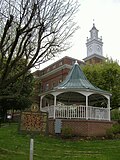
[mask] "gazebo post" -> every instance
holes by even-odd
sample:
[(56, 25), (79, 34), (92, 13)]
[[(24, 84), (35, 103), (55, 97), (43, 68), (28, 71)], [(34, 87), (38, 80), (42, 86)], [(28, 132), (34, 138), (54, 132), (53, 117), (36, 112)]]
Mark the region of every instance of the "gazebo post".
[(107, 104), (108, 110), (108, 120), (110, 121), (111, 120), (110, 115), (110, 97), (108, 97), (108, 106)]
[(42, 107), (42, 102), (43, 96), (41, 96), (40, 99), (40, 112)]
[(56, 95), (54, 95), (54, 120), (55, 118), (55, 113), (56, 101)]
[(86, 97), (86, 120), (88, 120), (88, 94)]

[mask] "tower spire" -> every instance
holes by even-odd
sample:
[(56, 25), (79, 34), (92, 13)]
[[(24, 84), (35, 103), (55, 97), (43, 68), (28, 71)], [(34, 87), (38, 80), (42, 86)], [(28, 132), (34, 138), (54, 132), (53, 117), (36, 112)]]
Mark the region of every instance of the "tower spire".
[[(86, 42), (87, 52), (87, 57), (84, 59), (85, 61), (86, 62), (92, 59), (93, 61), (96, 60), (95, 64), (96, 63), (101, 61), (104, 59), (103, 54), (103, 48), (102, 50), (103, 44), (101, 36), (99, 39), (98, 34), (99, 30), (97, 30), (96, 26), (95, 28), (94, 18), (93, 20), (93, 26), (91, 30), (90, 31), (90, 38), (87, 38), (87, 44)], [(92, 63), (91, 61), (90, 63)]]
[(95, 25), (95, 20), (93, 18), (93, 28)]
[(90, 31), (90, 38), (87, 39), (87, 44), (86, 42), (87, 50), (87, 56), (90, 56), (95, 54), (103, 56), (102, 55), (102, 47), (103, 43), (101, 38), (98, 37), (98, 34), (99, 30), (97, 30), (95, 26), (94, 19), (93, 20), (93, 26), (91, 30)]

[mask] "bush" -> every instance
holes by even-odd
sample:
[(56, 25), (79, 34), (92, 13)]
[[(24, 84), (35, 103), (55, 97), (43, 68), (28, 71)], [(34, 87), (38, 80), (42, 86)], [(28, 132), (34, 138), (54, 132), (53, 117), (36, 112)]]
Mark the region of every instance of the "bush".
[(114, 135), (112, 129), (108, 129), (106, 132), (107, 138), (112, 139), (114, 138)]
[(120, 137), (119, 134), (120, 136), (120, 124), (118, 123), (115, 124), (111, 127), (113, 128), (108, 129), (106, 133), (108, 138), (116, 138)]
[(111, 119), (114, 120), (120, 120), (120, 110), (116, 109), (115, 109), (111, 111)]
[(112, 130), (114, 134), (119, 134), (120, 132), (120, 124), (116, 123), (118, 124), (114, 124), (112, 128)]
[(62, 137), (65, 138), (71, 138), (73, 134), (72, 128), (70, 127), (66, 127), (62, 128)]

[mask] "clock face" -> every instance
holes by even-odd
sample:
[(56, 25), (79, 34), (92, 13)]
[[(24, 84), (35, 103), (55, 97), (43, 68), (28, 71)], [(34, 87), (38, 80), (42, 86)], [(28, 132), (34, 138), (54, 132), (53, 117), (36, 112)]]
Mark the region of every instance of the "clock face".
[(88, 55), (91, 55), (93, 51), (93, 50), (92, 46), (89, 46), (88, 51)]
[(101, 50), (100, 46), (97, 46), (97, 51), (100, 52)]
[(100, 49), (100, 48), (98, 47), (97, 49), (99, 53)]
[(89, 52), (92, 52), (92, 47), (89, 47)]

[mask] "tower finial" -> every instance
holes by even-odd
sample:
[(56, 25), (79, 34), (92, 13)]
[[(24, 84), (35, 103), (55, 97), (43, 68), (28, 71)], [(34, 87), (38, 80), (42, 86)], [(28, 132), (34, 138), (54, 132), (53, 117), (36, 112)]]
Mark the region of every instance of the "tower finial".
[(77, 59), (75, 62), (75, 65), (78, 64)]
[(95, 20), (93, 18), (93, 28), (95, 25)]

